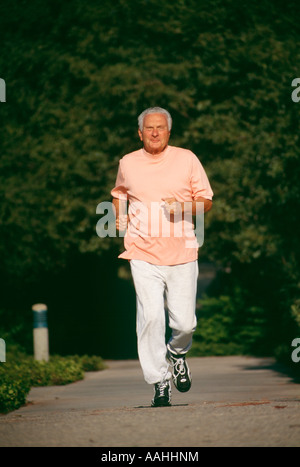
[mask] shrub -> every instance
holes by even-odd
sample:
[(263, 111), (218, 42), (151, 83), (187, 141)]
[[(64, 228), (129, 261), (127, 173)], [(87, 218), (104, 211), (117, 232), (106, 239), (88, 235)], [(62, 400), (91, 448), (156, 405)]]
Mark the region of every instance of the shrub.
[(192, 356), (251, 354), (257, 355), (267, 351), (265, 344), (265, 337), (266, 323), (264, 317), (264, 311), (258, 306), (250, 305), (245, 299), (240, 289), (236, 287), (232, 296), (222, 295), (218, 297), (206, 297), (200, 301), (200, 307), (197, 328), (194, 334), (192, 350), (188, 353)]
[(17, 409), (26, 403), (26, 399), (31, 387), (55, 385), (65, 385), (83, 379), (85, 371), (97, 371), (102, 370), (106, 367), (101, 357), (84, 355), (85, 356), (70, 356), (62, 357), (57, 355), (51, 356), (48, 362), (34, 360), (32, 356), (29, 356), (16, 348), (7, 354), (6, 362), (0, 364), (0, 413), (5, 413)]
[(106, 368), (106, 366), (103, 360), (100, 356), (93, 355), (93, 356), (86, 355), (80, 356), (76, 355), (72, 358), (79, 360), (81, 364), (84, 371), (88, 372), (93, 371), (98, 371), (102, 370)]
[[(26, 398), (30, 390), (31, 386), (29, 378), (17, 376), (13, 378), (11, 373), (6, 374), (1, 371), (0, 374), (0, 413), (6, 413), (10, 411), (18, 409), (21, 406), (26, 403)], [(4, 368), (1, 365), (0, 369)]]
[(49, 362), (30, 360), (30, 366), (27, 371), (30, 377), (32, 386), (64, 385), (84, 378), (84, 370), (79, 360), (74, 359), (71, 357), (62, 357), (56, 356), (50, 358)]

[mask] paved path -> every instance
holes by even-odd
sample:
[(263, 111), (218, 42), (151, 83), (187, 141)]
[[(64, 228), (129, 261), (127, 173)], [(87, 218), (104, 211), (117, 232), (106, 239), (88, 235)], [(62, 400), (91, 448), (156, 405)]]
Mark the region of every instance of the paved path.
[(51, 447), (67, 446), (124, 447), (148, 447), (275, 446), (300, 446), (300, 385), (293, 382), (289, 377), (277, 371), (272, 359), (260, 359), (234, 356), (224, 357), (190, 358), (189, 361), (193, 376), (192, 390), (182, 395), (173, 388), (172, 407), (151, 408), (152, 387), (144, 383), (138, 361), (108, 361), (109, 369), (101, 372), (87, 373), (84, 380), (65, 386), (34, 388), (30, 392), (27, 405), (9, 414), (0, 416), (0, 446)]

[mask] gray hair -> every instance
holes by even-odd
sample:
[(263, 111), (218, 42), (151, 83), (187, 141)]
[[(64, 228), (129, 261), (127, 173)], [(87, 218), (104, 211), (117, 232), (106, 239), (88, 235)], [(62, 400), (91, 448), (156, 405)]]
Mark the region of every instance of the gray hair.
[(170, 114), (167, 110), (160, 107), (153, 107), (145, 110), (139, 115), (138, 120), (138, 126), (141, 132), (143, 129), (143, 125), (145, 116), (149, 114), (158, 113), (163, 114), (166, 116), (168, 125), (168, 130), (171, 131), (172, 125), (172, 119)]

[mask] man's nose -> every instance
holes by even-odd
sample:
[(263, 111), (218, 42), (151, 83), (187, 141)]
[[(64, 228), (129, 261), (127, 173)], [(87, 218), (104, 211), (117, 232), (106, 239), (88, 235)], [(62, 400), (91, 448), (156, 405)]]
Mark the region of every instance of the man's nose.
[(159, 133), (157, 128), (153, 128), (152, 133), (153, 136), (157, 136)]

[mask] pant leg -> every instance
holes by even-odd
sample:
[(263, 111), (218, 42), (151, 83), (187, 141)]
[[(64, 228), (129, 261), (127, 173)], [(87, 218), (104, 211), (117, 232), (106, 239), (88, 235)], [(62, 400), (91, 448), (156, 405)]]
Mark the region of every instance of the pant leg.
[(174, 266), (170, 266), (166, 278), (166, 295), (169, 314), (169, 325), (172, 331), (172, 335), (168, 343), (168, 347), (174, 354), (186, 354), (192, 345), (192, 337), (197, 325), (196, 312), (195, 314), (196, 304), (197, 283), (198, 273), (198, 262), (194, 261), (179, 265)]
[(170, 379), (171, 375), (168, 371), (169, 366), (166, 357), (165, 326), (165, 309), (164, 302), (165, 280), (164, 276), (158, 266), (139, 260), (131, 260), (130, 265), (136, 293), (137, 305), (137, 333), (138, 353), (141, 366), (145, 380), (148, 384), (153, 384), (161, 381), (165, 379)]

